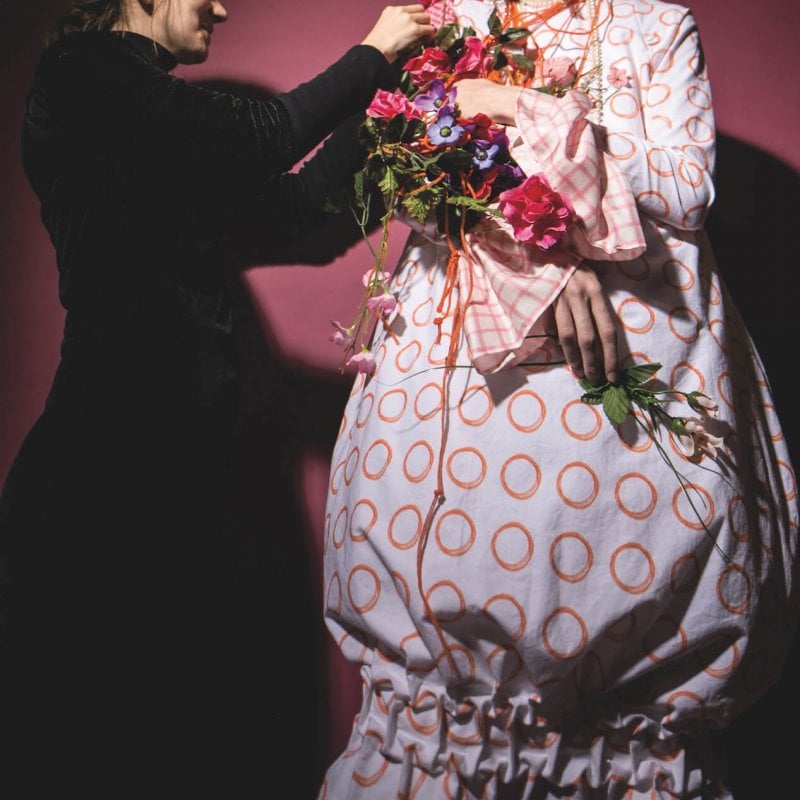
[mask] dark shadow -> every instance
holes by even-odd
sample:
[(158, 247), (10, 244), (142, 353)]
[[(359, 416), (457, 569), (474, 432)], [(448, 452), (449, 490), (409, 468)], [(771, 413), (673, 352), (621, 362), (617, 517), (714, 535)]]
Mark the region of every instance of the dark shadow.
[[(237, 517), (236, 542), (241, 575), (250, 595), (253, 615), (242, 628), (251, 640), (246, 650), (250, 661), (244, 671), (251, 696), (251, 706), (242, 713), (242, 723), (252, 730), (253, 797), (268, 795), (277, 769), (290, 781), (290, 796), (299, 800), (314, 800), (325, 771), (332, 720), (328, 717), (326, 633), (323, 622), (319, 555), (314, 548), (314, 527), (323, 520), (309, 520), (304, 504), (301, 468), (305, 456), (329, 460), (352, 380), (334, 371), (305, 370), (287, 362), (264, 314), (258, 314), (241, 280), (233, 281), (234, 327), (241, 378), (241, 413), (237, 439), (234, 486)], [(327, 264), (362, 238), (350, 215), (328, 216), (312, 235), (297, 242), (271, 240), (263, 264)], [(216, 79), (197, 83), (207, 89), (227, 92), (248, 100), (269, 100), (276, 93), (260, 85)]]
[[(749, 329), (769, 376), (776, 406), (795, 467), (800, 464), (800, 423), (793, 404), (796, 361), (800, 339), (798, 308), (800, 281), (796, 259), (797, 201), (800, 190), (800, 176), (794, 169), (764, 152), (722, 134), (718, 137), (717, 198), (706, 226), (721, 274)], [(789, 795), (795, 782), (796, 743), (786, 732), (793, 730), (800, 708), (800, 691), (796, 679), (800, 665), (800, 639), (790, 631), (786, 634), (793, 637), (789, 658), (776, 684), (761, 701), (737, 719), (722, 736), (732, 771), (732, 789), (735, 800), (758, 800)]]

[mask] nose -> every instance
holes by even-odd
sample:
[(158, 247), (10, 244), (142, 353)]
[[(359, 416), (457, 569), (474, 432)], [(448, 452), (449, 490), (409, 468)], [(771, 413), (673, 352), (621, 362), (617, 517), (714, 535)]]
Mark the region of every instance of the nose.
[(212, 13), (214, 17), (216, 22), (224, 22), (227, 18), (228, 14), (223, 4), (217, 0), (212, 0), (211, 7)]

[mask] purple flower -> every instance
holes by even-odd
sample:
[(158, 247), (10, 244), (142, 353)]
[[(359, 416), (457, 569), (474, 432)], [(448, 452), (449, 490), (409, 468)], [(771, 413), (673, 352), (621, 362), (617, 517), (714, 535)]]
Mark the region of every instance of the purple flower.
[(428, 93), (418, 94), (413, 101), (413, 105), (417, 108), (423, 111), (434, 111), (440, 114), (446, 113), (446, 110), (452, 111), (456, 93), (454, 89), (447, 91), (443, 80), (437, 79), (430, 84)]
[(430, 125), (427, 130), (428, 136), (432, 144), (436, 145), (447, 144), (452, 144), (458, 141), (465, 129), (456, 123), (454, 116), (450, 114), (447, 114), (442, 116)]
[(473, 150), (473, 164), (481, 170), (485, 170), (492, 166), (494, 162), (494, 158), (497, 154), (499, 150), (498, 145), (482, 140), (472, 140)]

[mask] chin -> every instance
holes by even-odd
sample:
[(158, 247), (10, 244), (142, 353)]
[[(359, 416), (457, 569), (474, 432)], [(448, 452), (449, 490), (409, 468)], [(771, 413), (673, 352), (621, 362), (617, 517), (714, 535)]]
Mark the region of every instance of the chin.
[(181, 64), (187, 65), (198, 64), (205, 62), (208, 59), (209, 53), (208, 47), (201, 50), (191, 51), (184, 51), (176, 55), (176, 60)]

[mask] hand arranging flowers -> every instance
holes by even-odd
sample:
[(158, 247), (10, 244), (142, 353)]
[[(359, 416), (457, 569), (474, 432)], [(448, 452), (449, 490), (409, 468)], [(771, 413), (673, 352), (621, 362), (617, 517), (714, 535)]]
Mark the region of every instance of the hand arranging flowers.
[[(512, 227), (515, 239), (541, 251), (551, 251), (564, 244), (575, 215), (568, 199), (554, 190), (542, 173), (526, 176), (510, 154), (506, 129), (483, 113), (467, 119), (459, 114), (457, 81), (479, 77), (529, 86), (535, 75), (535, 64), (515, 45), (530, 36), (527, 28), (504, 28), (496, 11), (489, 18), (490, 35), (480, 38), (473, 29), (444, 24), (437, 31), (434, 43), (406, 61), (401, 87), (393, 92), (377, 91), (360, 132), (369, 154), (355, 181), (355, 210), (364, 226), (369, 213), (370, 187), (378, 187), (388, 210), (382, 219), (383, 237), (374, 257), (373, 277), (365, 281), (366, 290), (360, 313), (347, 329), (337, 322), (330, 340), (345, 347), (346, 361), (363, 371), (370, 362), (362, 356), (374, 316), (386, 321), (386, 308), (369, 302), (385, 291), (384, 266), (390, 223), (398, 213), (422, 225), (432, 222), (454, 252), (464, 246), (463, 235), (488, 214), (504, 218)], [(547, 78), (543, 91), (559, 95), (575, 82), (578, 73), (558, 62), (544, 67)]]

